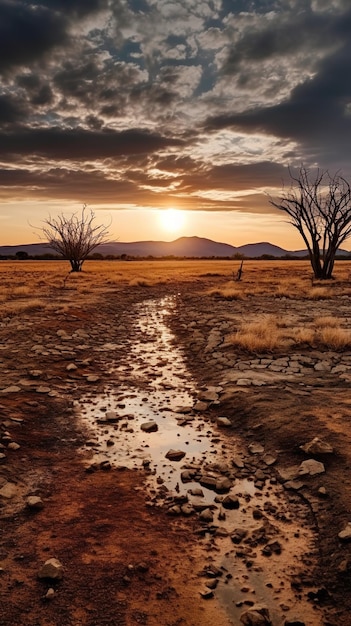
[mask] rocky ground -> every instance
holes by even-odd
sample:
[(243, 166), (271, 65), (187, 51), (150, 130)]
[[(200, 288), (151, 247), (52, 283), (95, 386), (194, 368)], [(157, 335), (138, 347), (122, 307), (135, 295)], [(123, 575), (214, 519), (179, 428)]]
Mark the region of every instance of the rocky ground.
[[(350, 398), (351, 358), (348, 353), (305, 350), (251, 355), (233, 348), (228, 339), (228, 332), (243, 315), (255, 312), (306, 307), (304, 302), (269, 301), (269, 297), (242, 302), (204, 297), (204, 289), (217, 281), (209, 278), (206, 284), (185, 283), (149, 287), (117, 288), (96, 296), (99, 300), (82, 306), (73, 301), (53, 315), (38, 310), (0, 320), (0, 385), (1, 457), (0, 480), (1, 531), (0, 558), (1, 575), (0, 624), (54, 626), (147, 624), (151, 625), (248, 624), (350, 626), (350, 556), (351, 488), (347, 478), (350, 467)], [(161, 386), (164, 355), (141, 365), (131, 353), (132, 342), (150, 342), (145, 331), (135, 326), (140, 304), (146, 299), (160, 302), (165, 296), (173, 299), (165, 321), (174, 332), (174, 345), (181, 347), (195, 391), (192, 406), (180, 408), (177, 417), (179, 428), (195, 428), (211, 442), (199, 461), (173, 460), (180, 469), (180, 481), (171, 490), (148, 462), (136, 458), (134, 465), (95, 460), (100, 445), (79, 417), (82, 398), (102, 396), (107, 387), (120, 397), (120, 416), (98, 408), (107, 447), (118, 447), (123, 437), (137, 432), (127, 401), (135, 387), (147, 397)], [(309, 304), (320, 314), (333, 314), (337, 302), (332, 300)], [(158, 435), (150, 417), (150, 437)], [(344, 299), (337, 311), (349, 306)]]

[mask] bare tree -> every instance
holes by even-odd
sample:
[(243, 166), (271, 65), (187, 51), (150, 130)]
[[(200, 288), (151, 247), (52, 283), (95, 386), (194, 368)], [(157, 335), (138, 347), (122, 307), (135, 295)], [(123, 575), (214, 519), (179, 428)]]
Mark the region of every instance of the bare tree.
[(62, 214), (55, 218), (49, 217), (44, 223), (42, 231), (51, 248), (70, 261), (72, 272), (81, 272), (83, 263), (90, 253), (99, 245), (107, 241), (108, 231), (108, 227), (104, 225), (94, 225), (95, 215), (92, 210), (88, 210), (85, 203), (80, 213), (76, 213), (68, 217)]
[(291, 185), (289, 190), (283, 189), (280, 196), (276, 200), (270, 196), (269, 200), (272, 205), (288, 214), (290, 223), (296, 228), (301, 235), (307, 248), (315, 278), (320, 279), (331, 279), (333, 271), (336, 253), (339, 247), (351, 235), (351, 190), (349, 182), (338, 174), (331, 176), (328, 171), (318, 170), (313, 178), (305, 167), (301, 167), (297, 175), (293, 175), (289, 169)]

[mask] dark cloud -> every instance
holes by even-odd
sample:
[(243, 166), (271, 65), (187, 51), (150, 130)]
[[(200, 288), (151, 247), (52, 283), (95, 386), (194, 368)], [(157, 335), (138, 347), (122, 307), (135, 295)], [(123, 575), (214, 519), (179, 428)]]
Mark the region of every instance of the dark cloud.
[[(122, 193), (124, 202), (141, 200), (159, 206), (167, 196), (183, 206), (208, 210), (250, 210), (258, 211), (262, 196), (254, 190), (281, 185), (286, 162), (350, 165), (351, 117), (351, 10), (346, 0), (323, 1), (299, 0), (224, 0), (220, 3), (207, 0), (192, 3), (139, 0), (0, 0), (0, 129), (0, 159), (9, 166), (0, 172), (1, 186), (23, 189), (23, 193), (81, 198), (86, 188), (96, 198), (100, 195), (112, 202)], [(231, 192), (244, 192), (235, 202), (227, 200)], [(89, 172), (87, 162), (95, 164)]]
[(4, 95), (0, 97), (0, 126), (6, 126), (20, 120), (24, 117), (24, 113), (23, 109), (13, 96)]
[(63, 44), (67, 37), (66, 29), (67, 25), (66, 17), (62, 14), (55, 13), (45, 6), (37, 6), (18, 1), (0, 0), (0, 72), (5, 71), (16, 65), (27, 65), (34, 61), (59, 44)]
[(22, 155), (38, 155), (53, 159), (74, 159), (83, 160), (100, 159), (135, 154), (145, 154), (174, 146), (180, 147), (183, 143), (177, 139), (164, 137), (159, 134), (137, 129), (118, 132), (114, 131), (98, 131), (92, 132), (80, 129), (72, 130), (65, 130), (58, 128), (23, 130), (0, 134), (0, 156), (8, 154)]

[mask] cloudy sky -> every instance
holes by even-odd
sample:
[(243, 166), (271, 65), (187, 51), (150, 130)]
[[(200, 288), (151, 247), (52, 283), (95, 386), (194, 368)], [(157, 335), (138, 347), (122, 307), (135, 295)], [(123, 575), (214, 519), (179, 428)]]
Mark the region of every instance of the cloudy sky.
[[(111, 237), (124, 241), (147, 239), (173, 239), (181, 235), (200, 235), (238, 245), (267, 240), (290, 249), (302, 247), (299, 236), (269, 204), (266, 193), (275, 194), (288, 179), (287, 166), (327, 167), (333, 173), (340, 168), (346, 177), (351, 177), (351, 2), (345, 0), (0, 0), (0, 244), (37, 242), (38, 234), (33, 226), (40, 226), (47, 216), (78, 211), (84, 202), (95, 211), (98, 221), (111, 221)], [(159, 214), (170, 208), (185, 210), (187, 217), (182, 227), (160, 221)]]

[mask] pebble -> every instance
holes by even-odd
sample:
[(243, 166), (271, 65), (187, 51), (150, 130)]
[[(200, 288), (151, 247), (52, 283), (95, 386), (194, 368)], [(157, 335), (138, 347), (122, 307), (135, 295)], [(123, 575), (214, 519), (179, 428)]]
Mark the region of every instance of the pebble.
[(59, 560), (55, 558), (50, 558), (52, 559), (48, 559), (40, 569), (38, 573), (38, 578), (42, 579), (61, 580), (63, 577), (63, 567)]

